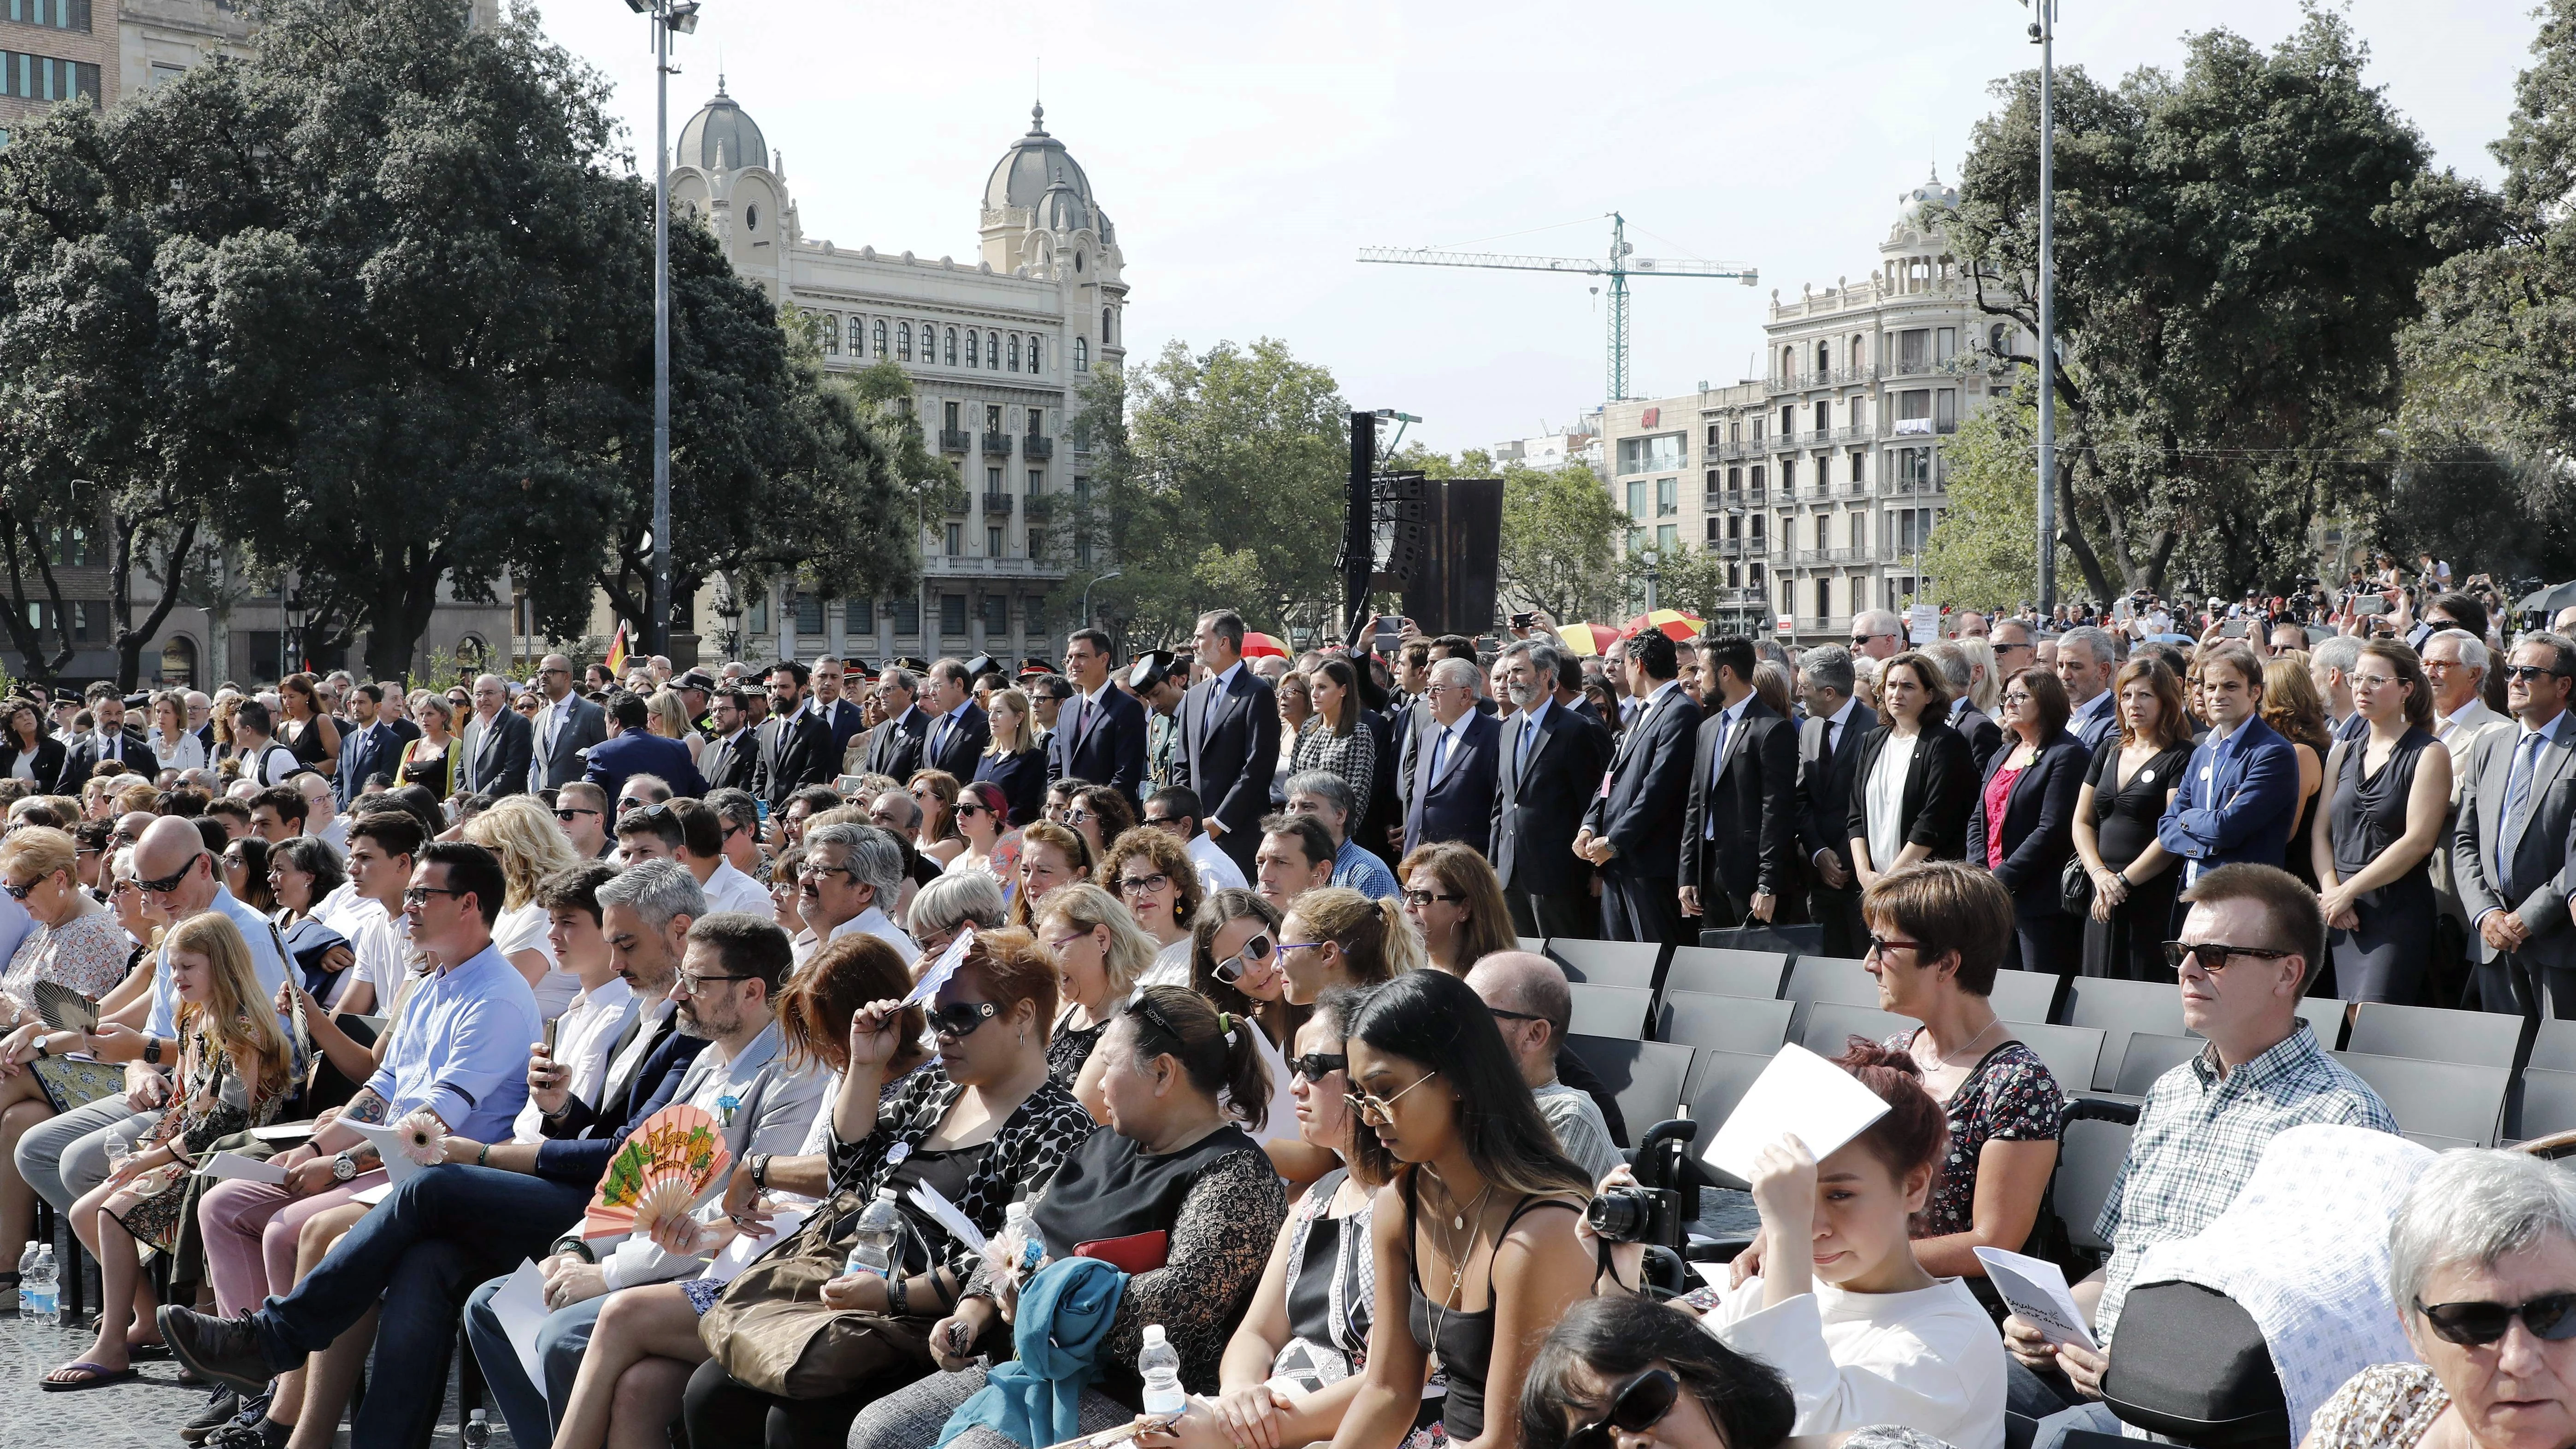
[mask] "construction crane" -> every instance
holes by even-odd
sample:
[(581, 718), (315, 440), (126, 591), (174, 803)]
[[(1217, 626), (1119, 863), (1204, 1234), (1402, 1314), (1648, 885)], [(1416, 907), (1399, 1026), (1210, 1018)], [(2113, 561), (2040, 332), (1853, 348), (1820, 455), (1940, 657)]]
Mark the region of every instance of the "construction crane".
[(1746, 286), (1756, 285), (1759, 275), (1756, 268), (1743, 264), (1633, 257), (1633, 247), (1624, 240), (1624, 216), (1614, 211), (1612, 236), (1607, 262), (1575, 258), (1461, 252), (1427, 248), (1367, 247), (1358, 253), (1361, 262), (1510, 269), (1607, 276), (1610, 283), (1608, 342), (1608, 401), (1617, 402), (1628, 397), (1628, 277), (1635, 275), (1739, 279)]

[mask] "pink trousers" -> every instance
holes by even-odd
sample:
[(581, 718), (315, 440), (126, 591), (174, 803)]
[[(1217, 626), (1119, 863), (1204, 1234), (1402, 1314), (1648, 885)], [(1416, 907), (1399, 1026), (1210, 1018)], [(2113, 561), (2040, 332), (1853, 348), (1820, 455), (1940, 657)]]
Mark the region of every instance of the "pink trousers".
[(291, 1197), (283, 1187), (237, 1179), (220, 1182), (200, 1196), (199, 1213), (207, 1271), (220, 1312), (228, 1318), (259, 1307), (268, 1295), (285, 1295), (295, 1287), (298, 1237), (304, 1223), (319, 1213), (348, 1201), (355, 1193), (387, 1180), (380, 1168), (308, 1198)]

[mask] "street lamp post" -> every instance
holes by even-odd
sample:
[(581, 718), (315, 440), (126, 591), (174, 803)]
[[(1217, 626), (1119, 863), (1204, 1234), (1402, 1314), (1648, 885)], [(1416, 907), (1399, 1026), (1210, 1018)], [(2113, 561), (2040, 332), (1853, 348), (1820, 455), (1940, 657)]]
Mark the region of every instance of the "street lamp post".
[(671, 608), (670, 403), (667, 80), (673, 69), (669, 61), (671, 33), (693, 33), (700, 9), (699, 0), (625, 0), (631, 10), (651, 18), (657, 93), (655, 232), (654, 400), (652, 570), (645, 634), (647, 654), (668, 653)]
[(1082, 597), (1081, 622), (1078, 627), (1089, 628), (1096, 626), (1089, 607), (1091, 589), (1098, 583), (1117, 579), (1123, 576), (1122, 571), (1113, 570), (1097, 575), (1086, 582)]
[(2054, 564), (2055, 502), (2054, 350), (2053, 175), (2053, 37), (2056, 0), (2024, 0), (2034, 8), (2030, 36), (2041, 48), (2039, 183), (2039, 321), (2037, 482), (2038, 590), (2042, 617), (2054, 616), (2056, 584)]

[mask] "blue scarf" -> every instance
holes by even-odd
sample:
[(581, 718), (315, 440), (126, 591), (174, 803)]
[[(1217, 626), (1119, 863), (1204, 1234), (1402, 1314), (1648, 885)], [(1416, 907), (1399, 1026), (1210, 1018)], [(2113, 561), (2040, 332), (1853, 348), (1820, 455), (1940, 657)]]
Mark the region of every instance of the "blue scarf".
[(1075, 1257), (1057, 1260), (1042, 1269), (1020, 1292), (1014, 1320), (1015, 1359), (990, 1368), (986, 1385), (952, 1413), (935, 1444), (943, 1447), (973, 1426), (987, 1427), (1030, 1449), (1058, 1444), (1080, 1434), (1078, 1405), (1081, 1392), (1097, 1376), (1097, 1357), (1113, 1324), (1127, 1276), (1103, 1260)]

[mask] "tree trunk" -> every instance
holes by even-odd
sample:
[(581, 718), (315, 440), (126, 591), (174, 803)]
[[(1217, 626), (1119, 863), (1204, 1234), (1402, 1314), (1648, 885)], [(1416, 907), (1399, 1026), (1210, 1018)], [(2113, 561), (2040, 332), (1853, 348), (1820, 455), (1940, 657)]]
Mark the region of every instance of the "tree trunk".
[(111, 577), (111, 610), (117, 626), (118, 688), (130, 694), (139, 681), (141, 652), (178, 603), (187, 553), (193, 546), (199, 523), (193, 516), (186, 520), (166, 553), (158, 601), (139, 631), (132, 627), (131, 577), (133, 544), (137, 525), (124, 519), (115, 520), (116, 558)]
[(370, 676), (380, 680), (407, 678), (420, 639), (435, 610), (437, 585), (444, 572), (442, 553), (413, 548), (401, 559), (388, 561), (372, 598), (367, 602), (364, 617), (369, 631), (365, 659)]
[[(52, 572), (43, 525), (32, 519), (21, 519), (14, 511), (0, 508), (0, 551), (6, 554), (11, 606), (6, 612), (5, 622), (12, 643), (21, 655), (31, 677), (49, 682), (70, 664), (76, 652), (72, 621), (59, 584)], [(61, 649), (49, 658), (43, 653), (42, 626), (28, 621), (29, 603), (21, 562), (22, 557), (34, 560), (45, 588)], [(27, 543), (23, 553), (14, 543), (22, 535)]]

